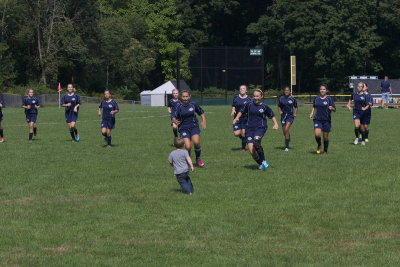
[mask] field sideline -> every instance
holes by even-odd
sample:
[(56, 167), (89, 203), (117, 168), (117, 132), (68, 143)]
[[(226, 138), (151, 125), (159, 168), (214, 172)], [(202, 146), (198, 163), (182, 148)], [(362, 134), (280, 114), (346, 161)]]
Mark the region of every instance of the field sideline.
[(333, 117), (329, 155), (316, 155), (312, 121), (308, 117), (311, 107), (300, 107), (299, 114), (292, 128), (292, 149), (289, 153), (283, 152), (283, 136), (281, 131), (268, 130), (263, 145), (271, 168), (261, 173), (248, 153), (240, 153), (240, 141), (232, 136), (230, 106), (205, 106), (208, 126), (202, 133), (204, 169), (197, 169), (191, 176), (195, 189), (193, 197), (182, 194), (167, 160), (173, 138), (165, 108), (149, 108), (121, 105), (113, 137), (114, 148), (104, 148), (96, 105), (82, 105), (77, 126), (82, 138), (80, 143), (72, 143), (64, 119), (64, 111), (54, 107), (39, 110), (38, 125), (39, 134), (32, 144), (27, 144), (28, 132), (22, 109), (5, 108), (3, 124), (6, 142), (0, 145), (1, 160), (0, 199), (0, 265), (5, 266), (91, 266), (95, 265), (110, 266), (130, 265), (135, 266), (206, 265), (210, 266), (255, 265), (400, 265), (400, 221), (399, 110), (373, 110), (369, 144), (365, 147), (352, 145), (354, 132), (351, 112), (340, 107)]

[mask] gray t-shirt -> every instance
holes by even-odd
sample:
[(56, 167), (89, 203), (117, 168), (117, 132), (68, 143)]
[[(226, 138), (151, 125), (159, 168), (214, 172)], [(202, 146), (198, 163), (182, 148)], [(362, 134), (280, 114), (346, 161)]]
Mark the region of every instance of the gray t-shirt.
[(173, 164), (174, 169), (174, 173), (175, 175), (184, 173), (189, 171), (189, 165), (186, 159), (189, 155), (186, 149), (179, 149), (179, 150), (175, 150), (171, 152), (168, 158), (168, 161)]

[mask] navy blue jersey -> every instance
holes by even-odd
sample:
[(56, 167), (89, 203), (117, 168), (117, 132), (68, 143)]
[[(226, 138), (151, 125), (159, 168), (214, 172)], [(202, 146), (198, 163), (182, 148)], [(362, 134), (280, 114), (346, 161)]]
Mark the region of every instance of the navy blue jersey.
[(189, 129), (193, 128), (198, 127), (198, 120), (196, 116), (196, 112), (199, 116), (203, 114), (204, 114), (204, 110), (196, 103), (194, 102), (190, 102), (186, 105), (182, 104), (176, 107), (175, 114), (174, 112), (173, 117), (180, 121), (179, 128), (180, 130), (185, 129)]
[(118, 104), (113, 100), (112, 100), (108, 102), (106, 100), (102, 100), (102, 101), (99, 106), (102, 110), (102, 119), (105, 120), (115, 118), (115, 114), (111, 114), (110, 112), (112, 111), (119, 110)]
[(278, 105), (283, 113), (291, 115), (294, 114), (294, 110), (298, 107), (297, 102), (295, 98), (290, 96), (289, 97), (283, 96), (282, 95), (279, 99), (279, 101)]
[(74, 94), (72, 95), (64, 94), (61, 100), (61, 105), (62, 105), (66, 104), (71, 103), (71, 106), (69, 106), (65, 107), (65, 111), (68, 112), (74, 111), (75, 106), (79, 104), (81, 104), (79, 95)]
[(35, 97), (29, 98), (31, 97), (24, 97), (23, 100), (23, 106), (31, 106), (31, 108), (29, 109), (25, 109), (25, 113), (28, 114), (37, 114), (38, 112), (38, 111), (35, 107), (35, 105), (38, 106), (40, 105), (39, 100)]
[(245, 113), (247, 118), (246, 127), (250, 128), (267, 127), (267, 117), (271, 119), (275, 116), (274, 113), (271, 108), (264, 103), (262, 103), (262, 102), (258, 104), (254, 103), (254, 101), (250, 101), (252, 102), (247, 103), (240, 112)]
[(365, 99), (366, 104), (372, 106), (373, 106), (373, 97), (372, 95), (368, 93), (364, 93)]
[(313, 119), (315, 120), (322, 121), (331, 121), (331, 111), (328, 106), (333, 106), (335, 109), (335, 104), (333, 100), (330, 96), (326, 96), (326, 98), (322, 98), (318, 96), (314, 98), (313, 106), (315, 109), (315, 114)]
[(352, 93), (351, 98), (350, 98), (354, 103), (354, 110), (356, 110), (361, 111), (363, 107), (367, 106), (366, 98), (365, 94)]
[(235, 95), (233, 99), (232, 107), (236, 108), (235, 109), (236, 114), (237, 113), (241, 111), (247, 103), (251, 102), (252, 100), (251, 98), (247, 96), (248, 97), (243, 98), (239, 95)]
[(171, 108), (171, 114), (173, 114), (174, 113), (177, 106), (181, 104), (181, 101), (179, 99), (175, 100), (172, 97), (168, 102), (168, 107)]

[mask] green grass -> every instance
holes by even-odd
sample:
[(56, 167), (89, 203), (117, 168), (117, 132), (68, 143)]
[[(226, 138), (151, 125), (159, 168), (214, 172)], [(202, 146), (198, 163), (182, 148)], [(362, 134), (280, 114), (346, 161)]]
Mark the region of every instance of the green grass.
[(238, 151), (240, 142), (231, 135), (230, 107), (204, 107), (207, 113), (208, 128), (202, 131), (204, 169), (198, 169), (191, 175), (195, 190), (193, 197), (182, 194), (167, 160), (171, 148), (172, 134), (165, 108), (147, 108), (122, 106), (113, 135), (114, 148), (104, 148), (95, 106), (82, 106), (78, 125), (82, 138), (81, 143), (71, 143), (62, 111), (57, 108), (44, 108), (40, 111), (38, 123), (39, 135), (31, 145), (27, 141), (27, 130), (22, 109), (4, 109), (4, 126), (7, 143), (0, 144), (0, 265), (41, 266), (94, 266), (119, 266), (123, 265), (140, 266), (200, 265), (217, 266), (248, 265), (255, 266), (278, 265), (400, 265), (400, 234), (399, 131), (399, 110), (374, 110), (369, 143), (365, 147), (351, 145), (353, 138), (352, 114), (341, 107), (333, 116), (333, 131), (331, 135), (330, 154), (326, 156), (314, 154), (313, 124), (307, 117), (311, 108), (302, 106), (292, 129), (292, 149), (289, 154), (282, 151), (283, 139), (281, 131), (268, 130), (263, 143), (271, 168), (264, 172), (259, 172), (249, 154)]

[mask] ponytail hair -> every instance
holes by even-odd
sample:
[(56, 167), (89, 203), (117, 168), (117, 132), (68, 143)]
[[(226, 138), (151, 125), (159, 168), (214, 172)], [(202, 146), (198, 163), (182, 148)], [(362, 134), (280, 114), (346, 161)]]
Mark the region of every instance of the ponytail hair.
[(253, 93), (255, 92), (259, 92), (261, 95), (261, 97), (264, 97), (264, 94), (262, 90), (260, 89), (255, 89)]

